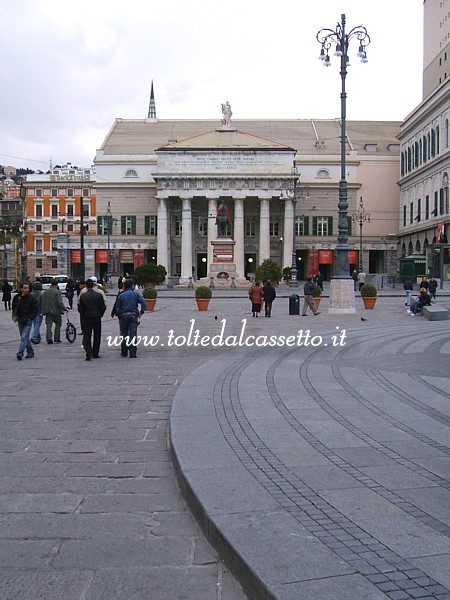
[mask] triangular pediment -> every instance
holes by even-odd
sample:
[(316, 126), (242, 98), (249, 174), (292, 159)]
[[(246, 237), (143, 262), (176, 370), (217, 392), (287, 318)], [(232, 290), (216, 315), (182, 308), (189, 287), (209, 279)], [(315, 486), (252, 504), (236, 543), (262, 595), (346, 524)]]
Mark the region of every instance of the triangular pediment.
[(179, 141), (173, 141), (157, 149), (157, 152), (164, 151), (190, 150), (194, 151), (229, 150), (255, 150), (294, 151), (296, 150), (284, 144), (229, 128), (220, 128), (213, 131)]

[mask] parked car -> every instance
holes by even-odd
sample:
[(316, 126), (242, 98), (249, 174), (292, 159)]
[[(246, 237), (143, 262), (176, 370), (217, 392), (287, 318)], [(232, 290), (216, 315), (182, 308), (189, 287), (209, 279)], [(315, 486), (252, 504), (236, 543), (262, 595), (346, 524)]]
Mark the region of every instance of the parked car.
[(49, 289), (51, 280), (53, 278), (57, 280), (59, 290), (64, 294), (66, 290), (66, 286), (69, 278), (65, 275), (41, 275), (39, 278), (42, 284), (43, 290)]

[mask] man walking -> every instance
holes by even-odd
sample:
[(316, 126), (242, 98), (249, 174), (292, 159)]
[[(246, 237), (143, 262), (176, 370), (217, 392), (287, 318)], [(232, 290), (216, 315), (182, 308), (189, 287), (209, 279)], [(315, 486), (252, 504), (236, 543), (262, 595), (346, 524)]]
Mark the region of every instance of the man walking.
[(34, 349), (30, 341), (30, 335), (34, 319), (36, 318), (39, 310), (38, 302), (30, 293), (30, 284), (23, 281), (20, 285), (20, 293), (15, 296), (12, 303), (12, 310), (13, 320), (17, 322), (21, 339), (18, 351), (16, 356), (18, 360), (22, 360), (25, 350), (27, 351), (26, 358), (34, 358)]
[(31, 295), (37, 300), (39, 309), (37, 315), (33, 321), (33, 326), (31, 334), (31, 342), (34, 344), (39, 344), (41, 341), (41, 337), (40, 328), (42, 323), (43, 317), (41, 305), (42, 303), (42, 283), (39, 281), (35, 281), (32, 286)]
[(413, 289), (413, 283), (410, 277), (403, 283), (403, 288), (405, 292), (405, 306), (410, 307), (411, 301), (411, 296)]
[[(132, 288), (134, 283), (132, 279), (126, 279), (124, 282), (124, 290), (118, 296), (115, 305), (115, 312), (119, 319), (120, 332), (121, 338), (121, 356), (126, 357), (129, 349), (130, 358), (137, 358), (137, 342), (136, 344), (137, 329), (139, 322), (139, 317), (145, 312), (146, 304), (145, 300), (141, 294)], [(141, 308), (139, 311), (139, 305)]]
[(302, 316), (307, 316), (307, 308), (310, 308), (314, 315), (320, 314), (320, 312), (316, 310), (313, 299), (314, 289), (314, 283), (312, 283), (312, 278), (308, 277), (304, 285), (304, 302), (302, 312)]
[[(41, 308), (42, 314), (46, 316), (46, 338), (47, 344), (57, 343), (61, 343), (60, 332), (61, 332), (62, 316), (66, 310), (56, 279), (52, 278), (50, 283), (50, 287), (42, 293), (41, 300)], [(54, 336), (52, 340), (52, 325), (55, 325)]]
[(106, 309), (106, 305), (103, 294), (93, 290), (95, 284), (90, 278), (86, 282), (86, 292), (80, 294), (79, 303), (80, 320), (82, 324), (83, 336), (83, 343), (86, 354), (86, 360), (89, 361), (93, 358), (96, 359), (101, 358), (99, 353), (101, 337), (101, 319)]
[(366, 278), (366, 274), (363, 269), (361, 269), (358, 274), (358, 280), (359, 290), (360, 292), (364, 284), (365, 286)]
[(271, 317), (272, 304), (276, 297), (276, 290), (272, 285), (270, 279), (263, 286), (264, 299), (265, 313), (265, 317)]

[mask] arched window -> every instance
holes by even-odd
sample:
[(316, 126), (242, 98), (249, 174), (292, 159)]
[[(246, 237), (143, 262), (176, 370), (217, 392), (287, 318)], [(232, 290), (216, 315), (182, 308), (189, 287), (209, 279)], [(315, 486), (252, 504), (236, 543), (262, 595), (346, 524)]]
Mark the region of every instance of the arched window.
[(404, 257), (406, 256), (406, 247), (404, 243), (403, 242), (401, 249), (401, 256)]
[(419, 142), (419, 163), (422, 164), (422, 139), (420, 139)]
[(419, 165), (419, 147), (418, 142), (415, 142), (414, 145), (414, 166), (417, 168)]
[(407, 151), (407, 169), (409, 173), (411, 170), (411, 147), (409, 147)]
[(408, 247), (408, 256), (412, 254), (413, 252), (413, 246), (411, 241), (410, 240)]
[(444, 138), (445, 148), (448, 148), (449, 146), (449, 124), (448, 119), (445, 120), (444, 129)]
[(421, 253), (421, 245), (419, 240), (417, 240), (415, 246), (415, 252), (417, 253)]
[(439, 154), (440, 152), (440, 129), (438, 125), (436, 128), (436, 154)]
[(403, 151), (401, 154), (401, 176), (404, 176), (405, 174), (405, 159)]
[(425, 135), (423, 137), (423, 162), (425, 163), (427, 160), (427, 139)]
[(436, 153), (436, 136), (435, 131), (433, 128), (431, 131), (431, 156), (434, 157)]
[(427, 155), (427, 159), (430, 160), (431, 158), (431, 148), (430, 137), (430, 133), (428, 133), (427, 136), (427, 151), (428, 149)]
[(125, 177), (138, 177), (137, 171), (134, 169), (128, 169), (125, 174)]
[(429, 243), (427, 239), (427, 237), (424, 241), (423, 248), (423, 254), (426, 255), (427, 255), (428, 247), (429, 247)]
[(317, 172), (316, 177), (316, 178), (321, 179), (330, 179), (331, 177), (331, 176), (330, 172), (326, 169), (321, 169)]

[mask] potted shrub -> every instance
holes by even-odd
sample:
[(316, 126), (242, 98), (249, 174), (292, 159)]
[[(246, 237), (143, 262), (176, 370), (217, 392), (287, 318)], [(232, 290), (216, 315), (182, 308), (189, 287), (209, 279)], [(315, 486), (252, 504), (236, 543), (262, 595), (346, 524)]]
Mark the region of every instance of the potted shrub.
[(212, 296), (212, 291), (210, 287), (202, 285), (196, 288), (195, 293), (195, 297), (199, 312), (200, 311), (206, 311), (208, 308), (209, 302)]
[(137, 283), (145, 288), (152, 287), (163, 282), (166, 278), (167, 272), (164, 266), (160, 265), (156, 265), (152, 263), (148, 263), (140, 266), (136, 268), (133, 274), (134, 278), (136, 279)]
[(366, 309), (373, 309), (377, 298), (377, 288), (373, 285), (369, 283), (365, 283), (362, 287), (360, 291), (363, 302)]
[(153, 311), (155, 306), (158, 293), (156, 289), (153, 287), (148, 287), (143, 290), (142, 294), (144, 298), (146, 301), (146, 307), (148, 311)]
[(291, 279), (291, 267), (284, 267), (282, 271), (283, 280), (288, 284), (290, 283)]
[(321, 299), (322, 291), (321, 287), (319, 285), (315, 284), (314, 286), (313, 297), (314, 304), (316, 308), (319, 308), (320, 303)]
[(283, 276), (283, 272), (276, 262), (270, 259), (266, 259), (256, 268), (255, 275), (255, 279), (261, 282), (265, 282), (269, 280), (274, 283), (278, 284), (281, 280)]

